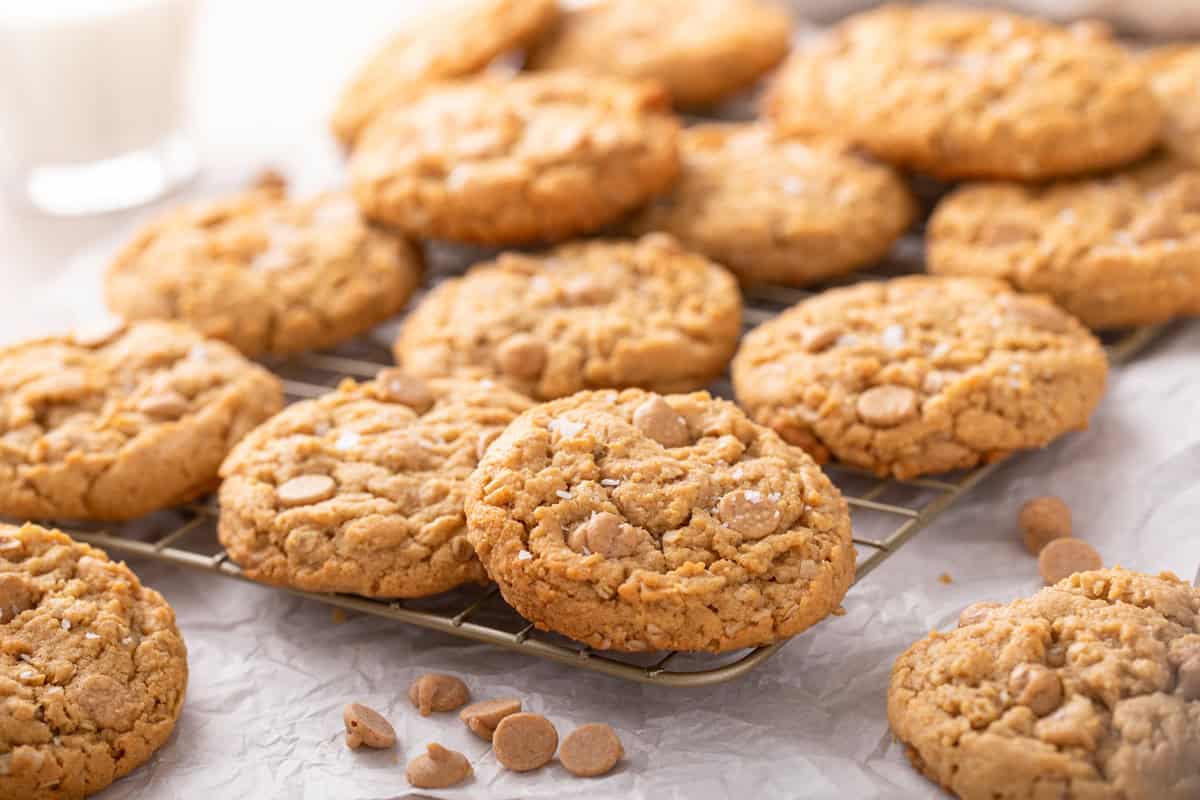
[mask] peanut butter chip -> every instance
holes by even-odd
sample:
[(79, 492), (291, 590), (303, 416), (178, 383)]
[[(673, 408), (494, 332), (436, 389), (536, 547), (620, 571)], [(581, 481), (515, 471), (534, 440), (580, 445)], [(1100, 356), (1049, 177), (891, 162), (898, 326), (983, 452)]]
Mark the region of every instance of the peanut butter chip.
[(433, 712), (453, 711), (465, 705), (469, 699), (469, 691), (465, 683), (456, 677), (450, 675), (437, 673), (427, 673), (417, 678), (411, 685), (409, 691), (410, 700), (423, 716), (428, 716)]
[(541, 715), (530, 713), (517, 713), (504, 717), (495, 728), (492, 743), (497, 760), (506, 768), (520, 772), (534, 770), (548, 763), (553, 757), (558, 745), (558, 734), (552, 723)]
[(871, 387), (860, 395), (856, 405), (858, 415), (866, 423), (874, 427), (883, 428), (894, 427), (915, 417), (918, 411), (918, 399), (916, 393), (907, 387), (888, 385)]
[(1040, 301), (1032, 298), (1004, 296), (1000, 301), (1004, 306), (1009, 317), (1034, 328), (1056, 333), (1066, 333), (1070, 327), (1067, 315), (1048, 301)]
[(1020, 509), (1018, 520), (1023, 542), (1031, 554), (1038, 555), (1045, 546), (1053, 540), (1070, 536), (1072, 532), (1072, 519), (1070, 507), (1059, 498), (1054, 496), (1045, 496), (1030, 499)]
[(472, 775), (472, 768), (467, 758), (461, 753), (447, 749), (437, 743), (430, 743), (427, 747), (427, 752), (413, 759), (407, 766), (406, 778), (413, 787), (434, 789), (449, 787), (460, 783)]
[(517, 333), (504, 340), (499, 346), (496, 353), (499, 366), (504, 373), (516, 378), (532, 379), (540, 375), (547, 360), (546, 345), (532, 334)]
[(1063, 698), (1063, 689), (1061, 681), (1054, 671), (1040, 664), (1021, 663), (1012, 670), (1007, 687), (1017, 703), (1027, 706), (1038, 716), (1045, 716), (1059, 707)]
[(493, 737), (496, 726), (506, 717), (521, 711), (522, 704), (518, 698), (498, 698), (483, 701), (469, 705), (460, 712), (460, 718), (474, 734), (490, 742)]
[(1082, 540), (1068, 537), (1053, 540), (1042, 549), (1038, 559), (1039, 570), (1046, 583), (1051, 585), (1078, 572), (1100, 569), (1103, 563), (1100, 555), (1091, 545)]
[(328, 499), (334, 496), (336, 489), (335, 481), (331, 477), (323, 475), (304, 475), (288, 480), (276, 489), (276, 496), (279, 503), (285, 507), (290, 507), (314, 504)]
[(1002, 607), (1000, 603), (988, 601), (973, 603), (962, 610), (958, 619), (958, 627), (963, 627), (977, 623), (982, 621), (988, 617), (993, 610)]
[(390, 748), (395, 744), (396, 738), (394, 728), (384, 717), (374, 710), (362, 704), (354, 703), (344, 706), (343, 717), (346, 733), (346, 743), (352, 750), (364, 745), (371, 748)]
[(719, 503), (718, 512), (721, 521), (728, 527), (751, 539), (762, 538), (774, 532), (781, 522), (781, 513), (776, 502), (772, 499), (755, 490), (736, 490), (725, 495)]
[(469, 541), (465, 536), (457, 536), (451, 543), (451, 552), (455, 559), (462, 562), (468, 561), (475, 556), (474, 550)]
[(1179, 692), (1185, 700), (1200, 700), (1200, 651), (1197, 651), (1184, 660), (1180, 666), (1177, 683)]
[(141, 704), (133, 699), (127, 686), (107, 675), (97, 673), (89, 675), (75, 685), (72, 693), (74, 700), (93, 722), (103, 728), (110, 728), (120, 732), (131, 730)]
[(626, 523), (617, 515), (607, 512), (599, 512), (594, 514), (570, 534), (567, 544), (578, 553), (597, 553), (607, 558), (619, 558), (629, 556), (635, 552), (642, 538), (634, 527)]
[(611, 771), (624, 754), (623, 747), (616, 733), (609, 725), (602, 723), (590, 723), (577, 728), (564, 740), (558, 759), (568, 771), (579, 777), (594, 777), (603, 775)]
[(815, 325), (805, 329), (801, 341), (802, 348), (808, 353), (819, 353), (831, 347), (841, 336), (841, 331), (835, 327), (819, 325)]
[(7, 623), (25, 611), (35, 607), (38, 601), (34, 588), (26, 578), (19, 574), (0, 574), (0, 623)]
[(165, 419), (174, 419), (182, 416), (188, 408), (188, 400), (176, 391), (166, 391), (147, 396), (138, 403), (138, 411), (149, 416)]
[(691, 437), (686, 421), (662, 397), (654, 396), (637, 407), (633, 416), (634, 425), (643, 433), (668, 448), (680, 447), (690, 443)]
[(416, 413), (421, 414), (429, 410), (434, 403), (434, 399), (425, 383), (419, 379), (399, 369), (392, 368), (381, 371), (376, 378), (376, 382), (383, 392), (386, 398), (412, 408)]

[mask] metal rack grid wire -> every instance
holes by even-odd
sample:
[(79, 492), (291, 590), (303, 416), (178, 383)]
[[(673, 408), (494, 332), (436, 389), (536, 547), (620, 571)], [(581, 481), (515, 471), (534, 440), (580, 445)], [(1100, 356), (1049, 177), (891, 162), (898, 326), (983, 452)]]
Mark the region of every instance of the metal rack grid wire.
[[(719, 655), (673, 651), (635, 654), (603, 652), (557, 635), (541, 631), (504, 604), (497, 587), (458, 589), (430, 599), (385, 601), (341, 594), (318, 594), (289, 589), (285, 591), (352, 612), (372, 614), (623, 679), (662, 686), (685, 687), (708, 685), (740, 677), (768, 659), (786, 642)], [(994, 470), (997, 463), (947, 476), (906, 480), (878, 477), (860, 470), (832, 464), (825, 469), (844, 494), (851, 509), (858, 558), (855, 583), (865, 579), (888, 558)], [(122, 556), (144, 557), (249, 581), (216, 540), (217, 506), (212, 498), (115, 528), (69, 525), (72, 536)], [(310, 398), (327, 392), (343, 378), (370, 379), (387, 363), (386, 353), (359, 342), (353, 354), (311, 354), (275, 366), (290, 400)], [(813, 292), (779, 287), (763, 287), (746, 292), (745, 328), (753, 328)], [(857, 273), (843, 283), (890, 277), (920, 269), (920, 245), (911, 236), (902, 242), (880, 273)], [(1141, 328), (1106, 343), (1112, 363), (1129, 361), (1161, 332), (1161, 328)], [(728, 379), (711, 387), (715, 394), (730, 395)], [(433, 283), (446, 274), (436, 269)]]

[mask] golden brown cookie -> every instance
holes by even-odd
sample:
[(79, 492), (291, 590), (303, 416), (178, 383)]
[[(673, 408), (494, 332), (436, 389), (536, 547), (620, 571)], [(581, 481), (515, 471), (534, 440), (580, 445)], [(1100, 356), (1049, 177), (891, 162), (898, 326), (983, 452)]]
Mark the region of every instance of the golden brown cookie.
[(435, 13), (417, 19), (395, 34), (363, 66), (342, 93), (331, 123), (334, 134), (345, 145), (350, 147), (371, 120), (385, 110), (410, 101), (426, 87), (436, 82), (468, 76), (480, 71), (501, 54), (524, 46), (554, 23), (560, 14), (557, 0), (451, 0)]
[(1133, 169), (1106, 176), (1063, 181), (1037, 188), (1008, 183), (965, 186), (946, 197), (937, 208), (927, 229), (927, 258), (929, 271), (939, 274), (1003, 278), (1022, 291), (1046, 293), (1094, 330), (1161, 323), (1178, 316), (1200, 314), (1200, 169), (1178, 159), (1160, 158)]
[(401, 310), (419, 281), (422, 261), (418, 249), (400, 236), (365, 223), (347, 193), (330, 193), (302, 201), (289, 200), (279, 187), (249, 191), (228, 199), (185, 207), (146, 227), (118, 256), (108, 270), (104, 287), (109, 308), (126, 319), (173, 319), (185, 322), (211, 337), (225, 340), (249, 356), (284, 356), (308, 350), (328, 348), (368, 330)]
[(1164, 137), (1166, 146), (1172, 155), (1200, 166), (1200, 47), (1190, 45), (1161, 48), (1152, 51), (1147, 55), (1144, 63), (1149, 74), (1150, 85), (1162, 104), (1165, 117)]
[(993, 462), (1016, 450), (1041, 447), (1066, 432), (1084, 428), (1104, 389), (1108, 363), (1099, 342), (1079, 323), (1043, 297), (1015, 294), (999, 281), (913, 276), (828, 291), (802, 302), (746, 335), (731, 370), (738, 399), (757, 421), (772, 428), (822, 461), (832, 458), (886, 475), (906, 478)]
[(169, 738), (183, 706), (188, 676), (186, 647), (176, 626), (174, 613), (159, 593), (143, 586), (125, 564), (111, 562), (106, 554), (57, 532), (29, 524), (21, 528), (0, 524), (0, 681), (4, 697), (0, 723), (0, 797), (25, 800), (72, 800), (96, 793), (145, 762)]
[(722, 373), (733, 353), (740, 330), (741, 298), (733, 277), (721, 267), (680, 247), (672, 238), (659, 234), (631, 241), (603, 240), (564, 245), (541, 255), (505, 254), (435, 288), (406, 320), (395, 346), (396, 361), (413, 374), (429, 377), (454, 375), (501, 380), (530, 397), (549, 399), (592, 388), (639, 386), (664, 391), (685, 391), (702, 387)]
[(129, 519), (196, 498), (216, 488), (219, 463), (242, 436), (281, 407), (283, 400), (279, 380), (223, 343), (205, 339), (182, 324), (144, 321), (93, 339), (69, 336), (41, 338), (0, 349), (0, 514), (21, 519), (68, 518), (106, 520)]
[(789, 48), (790, 19), (787, 13), (774, 3), (755, 0), (606, 0), (568, 11), (557, 26), (532, 49), (528, 61), (534, 69), (574, 69), (629, 78), (657, 80), (667, 88), (678, 108), (708, 107), (750, 85), (785, 58)]
[(343, 592), (375, 597), (421, 597), (487, 578), (467, 539), (463, 511), (464, 483), (490, 441), (531, 402), (494, 384), (447, 380), (422, 382), (391, 368), (364, 385), (345, 380), (335, 392), (293, 405), (251, 433), (222, 466), (219, 537), (234, 561), (253, 579), (315, 592)]
[(600, 229), (669, 187), (678, 172), (677, 136), (680, 123), (669, 113), (665, 94), (655, 85), (580, 74), (551, 72), (519, 76), (507, 81), (484, 79), (432, 89), (417, 102), (385, 113), (365, 131), (350, 163), (353, 193), (367, 216), (415, 236), (490, 245), (556, 241)]
[(855, 558), (847, 507), (839, 492), (806, 454), (750, 420), (735, 405), (702, 393), (663, 396), (633, 389), (586, 392), (537, 406), (519, 417), (489, 449), (469, 483), (467, 513), (471, 542), (508, 603), (538, 627), (578, 639), (597, 649), (631, 651), (662, 649), (723, 651), (778, 642), (811, 626), (836, 609), (854, 577)]
[(890, 724), (917, 770), (964, 800), (1033, 800), (1052, 797), (1106, 800), (1187, 800), (1200, 796), (1200, 591), (1168, 573), (1154, 576), (1116, 569), (1078, 573), (1026, 599), (990, 608), (950, 633), (932, 633), (905, 652), (894, 665), (887, 699)]
[(1159, 141), (1163, 114), (1137, 62), (1115, 43), (1078, 36), (1048, 23), (1007, 13), (932, 5), (924, 6), (892, 5), (850, 18), (818, 42), (800, 52), (783, 68), (766, 104), (766, 111), (782, 128), (801, 133), (838, 135), (860, 144), (884, 160), (947, 179), (982, 178), (1036, 180), (1122, 165), (1144, 154)]
[(685, 129), (680, 140), (682, 176), (670, 193), (656, 200), (632, 222), (636, 232), (664, 231), (733, 270), (743, 282), (768, 282), (802, 286), (847, 273), (882, 258), (912, 221), (916, 207), (906, 186), (892, 170), (854, 155), (845, 146), (830, 140), (792, 138), (760, 125), (709, 124)]

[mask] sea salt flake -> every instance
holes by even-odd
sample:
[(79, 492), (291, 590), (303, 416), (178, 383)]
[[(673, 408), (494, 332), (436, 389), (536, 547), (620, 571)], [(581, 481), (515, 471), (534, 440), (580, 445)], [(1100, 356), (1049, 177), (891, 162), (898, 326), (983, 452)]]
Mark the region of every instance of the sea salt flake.
[(736, 480), (741, 480), (744, 474), (742, 468), (739, 466), (734, 469), (732, 473), (732, 477)]
[(517, 559), (520, 561), (526, 561), (532, 559), (532, 555), (528, 550), (523, 549), (518, 552)]
[(768, 499), (773, 502), (779, 502), (781, 499), (781, 493), (777, 492), (772, 492), (768, 495)]
[(755, 504), (762, 502), (763, 496), (761, 492), (754, 490), (745, 490), (745, 496), (748, 502)]
[(839, 346), (852, 346), (858, 343), (858, 336), (848, 333), (839, 337), (836, 343)]
[(18, 676), (23, 680), (29, 680), (36, 676), (34, 672), (26, 670), (21, 672)]
[(1018, 363), (1014, 363), (1009, 366), (1008, 371), (1013, 374), (1020, 374), (1023, 370), (1023, 366)]
[(556, 490), (555, 494), (561, 499), (566, 500), (571, 499), (572, 495), (569, 491), (560, 490)]
[(557, 433), (560, 437), (567, 438), (573, 437), (582, 431), (585, 426), (583, 423), (576, 422), (560, 418), (556, 418), (549, 423), (548, 428), (551, 432)]
[[(97, 634), (89, 631), (84, 634), (86, 640), (87, 639), (92, 640), (100, 638)], [(132, 641), (129, 637), (125, 637), (127, 638), (122, 642), (127, 644)]]
[(901, 325), (893, 324), (886, 327), (881, 334), (881, 340), (884, 346), (890, 349), (897, 349), (903, 346), (905, 342), (906, 334), (905, 330)]
[(780, 185), (785, 194), (792, 195), (798, 195), (804, 191), (805, 182), (798, 178), (789, 176), (782, 179)]
[(5, 550), (14, 549), (20, 547), (20, 541), (15, 539), (5, 539), (0, 541), (0, 550)]
[(342, 451), (348, 450), (354, 447), (359, 443), (361, 438), (359, 434), (353, 431), (347, 431), (340, 434), (335, 443), (335, 449)]
[(950, 350), (950, 345), (944, 342), (940, 342), (932, 349), (930, 354), (932, 358), (937, 359), (941, 358), (949, 354)]
[(600, 480), (600, 484), (604, 486), (611, 487), (615, 487), (620, 485), (622, 483), (620, 481), (615, 479), (606, 478)]
[(1077, 216), (1073, 209), (1069, 208), (1066, 208), (1059, 212), (1057, 217), (1058, 221), (1064, 224), (1071, 225), (1075, 224), (1077, 221)]
[(65, 618), (60, 621), (60, 626), (62, 630), (71, 630), (71, 624), (68, 619)]

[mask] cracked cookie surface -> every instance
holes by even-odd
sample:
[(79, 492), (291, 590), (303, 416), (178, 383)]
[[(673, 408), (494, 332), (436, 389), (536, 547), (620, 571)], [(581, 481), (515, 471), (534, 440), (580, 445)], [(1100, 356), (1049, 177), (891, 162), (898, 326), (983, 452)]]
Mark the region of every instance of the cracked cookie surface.
[(1001, 278), (1023, 291), (1045, 293), (1094, 330), (1163, 323), (1177, 316), (1200, 314), (1200, 167), (1173, 158), (1159, 158), (1133, 169), (1109, 175), (1031, 187), (1014, 184), (983, 184), (961, 187), (943, 200), (931, 218), (927, 233), (928, 269), (932, 273)]
[(525, 411), (491, 446), (470, 481), (466, 514), (472, 543), (506, 600), (531, 622), (601, 649), (632, 651), (663, 649), (722, 651), (777, 642), (811, 626), (836, 609), (853, 579), (855, 562), (847, 505), (836, 488), (805, 453), (749, 419), (737, 406), (702, 393), (664, 396), (633, 389), (585, 392)]
[(401, 310), (421, 278), (421, 254), (409, 241), (365, 222), (347, 193), (328, 193), (303, 201), (289, 200), (280, 189), (257, 189), (225, 200), (187, 206), (148, 226), (117, 257), (106, 275), (105, 292), (109, 308), (126, 319), (173, 319), (187, 323), (208, 336), (227, 341), (249, 356), (284, 356), (308, 350), (328, 348), (368, 330)]
[(27, 800), (69, 800), (96, 793), (145, 762), (169, 738), (183, 706), (188, 675), (186, 650), (172, 611), (159, 593), (143, 586), (124, 563), (112, 563), (104, 553), (57, 532), (29, 524), (19, 528), (0, 524), (0, 730), (0, 797)]
[(906, 478), (993, 462), (1016, 450), (1044, 446), (1065, 432), (1084, 428), (1104, 389), (1108, 363), (1100, 343), (1077, 321), (1043, 297), (1015, 293), (999, 280), (913, 276), (831, 290), (802, 302), (746, 335), (731, 370), (738, 399), (757, 421), (777, 430), (786, 441), (802, 446), (821, 462), (832, 458), (885, 475)]
[(918, 770), (964, 800), (1030, 800), (1055, 796), (1099, 800), (1185, 800), (1200, 796), (1200, 591), (1170, 574), (1155, 576), (1117, 569), (1078, 573), (1026, 599), (987, 608), (952, 632), (931, 634), (900, 656), (893, 669), (887, 701), (890, 725)]
[(350, 161), (353, 194), (366, 215), (415, 236), (487, 245), (551, 242), (600, 229), (670, 186), (678, 171), (677, 136), (680, 124), (669, 112), (666, 95), (657, 85), (569, 72), (530, 73), (508, 80), (484, 79), (437, 87), (409, 106), (388, 111), (366, 130)]
[(292, 405), (247, 436), (222, 467), (219, 536), (231, 556), (252, 579), (311, 591), (344, 592), (377, 597), (421, 597), (487, 578), (466, 537), (463, 504), (465, 482), (489, 442), (530, 403), (526, 398), (489, 382), (446, 380), (420, 381), (391, 368), (366, 384), (347, 381), (326, 396)]
[(56, 337), (34, 340), (0, 349), (0, 514), (22, 519), (66, 518), (108, 520), (130, 519), (201, 496), (216, 487), (219, 464), (235, 443), (248, 431), (283, 406), (280, 381), (223, 343), (205, 339), (183, 324), (142, 321), (95, 339)]
[(1140, 157), (1157, 143), (1162, 129), (1162, 111), (1138, 63), (1116, 43), (1075, 35), (1050, 24), (1012, 14), (950, 7), (893, 5), (850, 18), (821, 40), (797, 52), (782, 69), (766, 103), (766, 113), (787, 131), (843, 136), (890, 162), (947, 179), (982, 178), (1037, 180), (1121, 165)]
[(912, 221), (916, 207), (906, 186), (890, 168), (861, 159), (833, 140), (806, 139), (777, 134), (763, 125), (707, 125), (688, 128), (680, 135), (681, 177), (670, 193), (655, 200), (633, 222), (635, 231), (664, 231), (733, 270), (745, 283), (766, 282), (803, 286), (846, 273), (882, 258)]
[(466, 77), (479, 72), (505, 52), (523, 47), (557, 20), (559, 13), (558, 0), (458, 0), (435, 13), (417, 19), (392, 36), (362, 67), (341, 94), (330, 125), (335, 135), (345, 146), (351, 146), (363, 130), (376, 116), (390, 108), (410, 101), (425, 88), (437, 82)]
[(790, 19), (779, 6), (757, 0), (608, 0), (568, 11), (557, 26), (531, 49), (528, 62), (535, 69), (580, 69), (601, 74), (659, 81), (667, 88), (678, 108), (709, 107), (751, 84), (786, 57), (789, 47)]
[(1148, 53), (1144, 62), (1148, 72), (1151, 86), (1161, 103), (1164, 113), (1164, 139), (1167, 150), (1177, 157), (1200, 167), (1200, 80), (1200, 47), (1192, 45), (1159, 48)]
[(447, 280), (434, 289), (406, 319), (394, 348), (397, 361), (407, 370), (425, 377), (456, 375), (494, 378), (533, 398), (550, 399), (585, 389), (636, 386), (663, 391), (684, 391), (701, 388), (722, 373), (734, 351), (740, 330), (742, 303), (735, 280), (725, 269), (685, 249), (667, 235), (655, 234), (636, 240), (600, 240), (564, 245), (539, 255), (509, 253), (472, 268), (464, 277)]

